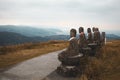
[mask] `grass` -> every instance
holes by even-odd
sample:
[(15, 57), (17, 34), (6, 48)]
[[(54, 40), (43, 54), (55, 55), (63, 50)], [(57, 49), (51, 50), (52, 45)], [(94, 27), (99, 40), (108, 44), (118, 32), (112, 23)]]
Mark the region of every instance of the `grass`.
[(112, 43), (107, 44), (103, 49), (104, 52), (102, 53), (106, 55), (103, 55), (101, 59), (105, 62), (103, 63), (104, 67), (104, 75), (103, 80), (119, 80), (120, 78), (120, 41), (112, 41)]
[(37, 43), (29, 43), (16, 45), (10, 46), (0, 47), (0, 54), (1, 52), (0, 59), (0, 68), (5, 68), (16, 64), (26, 60), (30, 59), (34, 57), (40, 56), (40, 55), (48, 53), (54, 51), (60, 50), (66, 48), (68, 46), (68, 42), (66, 41), (47, 41), (49, 42)]
[[(107, 42), (107, 44), (101, 48), (101, 49), (97, 51), (97, 53), (96, 57), (88, 57), (86, 61), (86, 66), (84, 72), (80, 78), (80, 80), (119, 80), (120, 78), (120, 40), (115, 40)], [(13, 46), (9, 46), (3, 47), (0, 48), (0, 52), (4, 54), (0, 55), (0, 68), (3, 68), (8, 67), (21, 62), (34, 57), (39, 56), (43, 54), (45, 54), (49, 52), (55, 51), (66, 48), (68, 46), (68, 42), (64, 41), (48, 41), (50, 42), (38, 43), (33, 44), (33, 43), (17, 45)]]
[[(112, 41), (109, 42), (99, 50), (98, 49), (96, 57), (88, 58), (88, 64), (87, 62), (86, 67), (83, 75), (85, 76), (86, 80), (119, 80), (120, 78), (120, 41), (118, 40), (114, 41), (116, 40)], [(79, 79), (82, 80), (84, 79)]]

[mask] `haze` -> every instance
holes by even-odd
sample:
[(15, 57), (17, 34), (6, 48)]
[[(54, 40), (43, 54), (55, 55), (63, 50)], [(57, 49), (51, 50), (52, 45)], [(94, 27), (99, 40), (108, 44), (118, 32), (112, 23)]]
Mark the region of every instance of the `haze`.
[(30, 25), (38, 27), (42, 25), (44, 25), (48, 27), (54, 27), (63, 29), (76, 28), (82, 26), (86, 28), (89, 27), (97, 27), (101, 29), (102, 30), (110, 30), (110, 31), (114, 30), (120, 31), (120, 4), (119, 6), (120, 0), (0, 0), (0, 25)]

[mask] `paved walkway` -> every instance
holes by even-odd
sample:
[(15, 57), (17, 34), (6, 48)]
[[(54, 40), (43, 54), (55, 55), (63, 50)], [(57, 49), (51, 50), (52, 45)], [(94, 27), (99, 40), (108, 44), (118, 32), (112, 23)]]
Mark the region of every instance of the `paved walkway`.
[(57, 74), (55, 71), (58, 65), (59, 67), (60, 63), (57, 58), (58, 53), (59, 53), (64, 50), (59, 50), (61, 51), (52, 52), (38, 57), (28, 60), (17, 65), (7, 70), (0, 73), (0, 80), (77, 80), (74, 78), (65, 78)]

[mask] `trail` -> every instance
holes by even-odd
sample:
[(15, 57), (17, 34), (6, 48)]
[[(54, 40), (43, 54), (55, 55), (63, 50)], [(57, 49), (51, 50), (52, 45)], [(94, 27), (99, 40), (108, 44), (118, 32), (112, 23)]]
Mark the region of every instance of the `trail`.
[(57, 56), (60, 52), (64, 51), (62, 50), (59, 51), (53, 52), (40, 56), (33, 58), (29, 60), (28, 60), (16, 65), (16, 66), (11, 67), (11, 68), (0, 73), (0, 80), (77, 80), (74, 78), (66, 78), (59, 75), (55, 72), (55, 71), (58, 65), (59, 67), (60, 63), (57, 58)]

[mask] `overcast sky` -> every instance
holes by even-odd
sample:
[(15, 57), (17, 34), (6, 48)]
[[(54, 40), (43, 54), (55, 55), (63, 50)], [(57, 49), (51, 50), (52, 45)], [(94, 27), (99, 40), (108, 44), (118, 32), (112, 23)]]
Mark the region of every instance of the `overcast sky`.
[(120, 0), (0, 0), (0, 24), (6, 24), (25, 25), (40, 25), (53, 26), (57, 26), (60, 28), (66, 27), (67, 28), (77, 28), (80, 26), (87, 27), (85, 28), (94, 26), (104, 30), (120, 30)]

